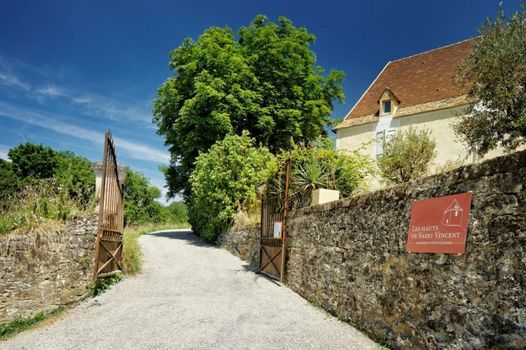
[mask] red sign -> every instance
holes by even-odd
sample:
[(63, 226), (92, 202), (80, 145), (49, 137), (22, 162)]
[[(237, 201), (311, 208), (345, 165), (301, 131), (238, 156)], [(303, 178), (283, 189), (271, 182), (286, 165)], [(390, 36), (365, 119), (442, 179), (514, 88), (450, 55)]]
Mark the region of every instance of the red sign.
[(453, 253), (460, 254), (464, 253), (466, 241), (470, 207), (471, 203), (471, 193), (461, 193), (442, 197), (416, 201), (412, 204), (411, 211), (411, 218), (407, 243), (407, 251), (410, 253)]

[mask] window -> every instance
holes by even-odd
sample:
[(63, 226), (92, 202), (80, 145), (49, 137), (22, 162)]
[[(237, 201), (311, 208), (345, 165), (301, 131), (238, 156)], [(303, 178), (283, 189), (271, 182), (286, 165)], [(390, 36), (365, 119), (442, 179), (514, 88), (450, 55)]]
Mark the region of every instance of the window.
[(385, 142), (389, 140), (394, 134), (396, 131), (396, 129), (386, 129), (388, 130), (384, 130), (376, 132), (376, 156), (377, 158), (381, 157), (384, 153), (384, 148)]
[(386, 113), (386, 114), (391, 112), (391, 100), (385, 100), (387, 101), (383, 101), (383, 112)]

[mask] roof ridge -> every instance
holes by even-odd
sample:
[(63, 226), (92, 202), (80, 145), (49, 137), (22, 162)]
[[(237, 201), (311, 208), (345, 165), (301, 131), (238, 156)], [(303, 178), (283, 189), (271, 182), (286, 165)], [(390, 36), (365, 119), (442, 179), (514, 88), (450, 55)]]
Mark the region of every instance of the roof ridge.
[(392, 63), (392, 61), (388, 61), (383, 68), (375, 78), (364, 92), (356, 102), (349, 112), (347, 113), (343, 119), (344, 120), (346, 120), (349, 115), (351, 114), (354, 109), (366, 94), (370, 89), (373, 85), (378, 79), (387, 67), (388, 66)]
[(472, 37), (467, 39), (466, 39), (453, 43), (436, 48), (432, 49), (422, 52), (408, 56), (394, 60), (388, 62), (393, 63), (411, 58), (421, 55), (429, 53), (435, 51), (447, 48), (448, 47), (456, 45), (475, 39), (477, 37)]

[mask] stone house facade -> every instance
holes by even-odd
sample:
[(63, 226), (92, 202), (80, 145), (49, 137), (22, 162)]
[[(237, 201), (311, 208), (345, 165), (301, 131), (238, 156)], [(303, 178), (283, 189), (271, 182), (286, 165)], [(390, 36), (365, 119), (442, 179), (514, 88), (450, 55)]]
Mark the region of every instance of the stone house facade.
[[(455, 84), (454, 77), (461, 62), (468, 56), (473, 45), (473, 39), (467, 40), (397, 60), (388, 62), (376, 78), (343, 120), (335, 127), (336, 137), (336, 148), (340, 150), (353, 150), (363, 147), (363, 151), (375, 159), (382, 156), (384, 141), (398, 131), (412, 127), (429, 129), (437, 144), (437, 156), (432, 167), (439, 167), (450, 161), (459, 161), (469, 163), (480, 160), (475, 154), (470, 154), (466, 146), (456, 136), (451, 125), (458, 117), (465, 114), (469, 105), (474, 102), (468, 95), (468, 87)], [(503, 154), (502, 150), (494, 150), (484, 157), (491, 158)]]

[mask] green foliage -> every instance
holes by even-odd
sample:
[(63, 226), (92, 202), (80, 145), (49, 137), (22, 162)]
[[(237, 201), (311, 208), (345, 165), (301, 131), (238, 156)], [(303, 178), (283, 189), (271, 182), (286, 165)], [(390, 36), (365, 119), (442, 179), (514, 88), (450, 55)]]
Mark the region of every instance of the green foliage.
[(173, 202), (168, 205), (163, 207), (162, 206), (161, 215), (161, 221), (168, 223), (184, 223), (188, 222), (188, 210), (186, 205), (182, 202)]
[(3, 203), (3, 209), (0, 213), (0, 234), (12, 231), (18, 229), (31, 229), (48, 225), (52, 225), (52, 221), (61, 221), (77, 217), (83, 214), (92, 208), (86, 206), (80, 199), (71, 197), (66, 188), (56, 183), (55, 179), (52, 178), (48, 179), (26, 179), (27, 183), (24, 188), (10, 196), (8, 200)]
[(190, 178), (192, 197), (189, 208), (189, 216), (193, 229), (204, 238), (209, 241), (214, 241), (220, 233), (229, 228), (233, 223), (234, 215), (248, 203), (254, 200), (257, 186), (266, 180), (275, 169), (275, 160), (271, 153), (264, 147), (253, 147), (254, 139), (245, 131), (241, 136), (235, 135), (229, 135), (223, 140), (218, 142), (210, 148), (209, 152), (200, 154), (196, 161), (196, 167)]
[(14, 171), (12, 163), (4, 160), (0, 159), (0, 209), (5, 210), (6, 208), (6, 204), (13, 195), (19, 191), (20, 187), (20, 182), (19, 178)]
[(0, 180), (0, 198), (5, 199), (13, 195), (18, 191), (40, 179), (49, 179), (53, 178), (57, 185), (62, 186), (70, 197), (81, 202), (84, 206), (88, 206), (93, 198), (95, 187), (95, 176), (91, 168), (91, 162), (84, 158), (77, 156), (70, 152), (58, 152), (48, 147), (37, 144), (25, 143), (13, 148), (9, 151), (8, 155), (12, 162), (0, 161), (0, 173), (2, 176)]
[(161, 218), (162, 205), (157, 201), (160, 197), (161, 193), (159, 189), (149, 185), (149, 180), (143, 175), (127, 167), (127, 175), (125, 179), (123, 189), (124, 189), (125, 203), (124, 209), (125, 215), (125, 220), (127, 225), (137, 225), (152, 222), (159, 222)]
[(14, 171), (20, 178), (33, 178), (40, 179), (53, 177), (58, 160), (56, 152), (49, 147), (46, 147), (39, 144), (25, 143), (9, 150), (8, 155), (12, 162)]
[(418, 129), (411, 127), (406, 131), (397, 132), (384, 143), (384, 154), (377, 162), (381, 175), (387, 183), (404, 183), (422, 177), (427, 173), (430, 163), (436, 155), (436, 143), (431, 137), (430, 131), (426, 129)]
[(337, 314), (337, 317), (338, 321), (342, 322), (346, 322), (348, 321), (348, 317), (347, 316), (344, 312), (341, 312)]
[(321, 139), (307, 146), (294, 146), (291, 151), (280, 154), (280, 171), (277, 177), (272, 177), (269, 183), (268, 190), (271, 195), (282, 195), (284, 191), (284, 170), (285, 159), (291, 158), (290, 202), (292, 207), (300, 207), (310, 204), (310, 194), (312, 190), (322, 188), (340, 191), (341, 197), (348, 197), (359, 189), (366, 187), (365, 177), (372, 171), (372, 165), (369, 159), (357, 152), (336, 152), (328, 139)]
[(94, 297), (99, 295), (101, 294), (111, 287), (111, 285), (115, 284), (119, 282), (124, 278), (124, 274), (120, 273), (118, 273), (115, 275), (110, 277), (97, 279), (96, 281), (92, 283), (90, 287), (92, 296)]
[(92, 169), (92, 164), (88, 159), (77, 156), (70, 152), (64, 151), (56, 153), (57, 161), (56, 167), (54, 173), (54, 177), (58, 183), (66, 188), (70, 197), (79, 199), (82, 203), (87, 204), (94, 197), (95, 189), (95, 175)]
[(168, 205), (164, 206), (158, 201), (161, 196), (160, 190), (156, 187), (150, 185), (148, 179), (143, 175), (127, 167), (127, 175), (124, 183), (125, 207), (125, 220), (127, 225), (142, 225), (150, 223), (184, 223), (188, 221), (188, 215), (186, 205), (181, 202), (175, 202)]
[(165, 172), (170, 196), (183, 191), (187, 197), (190, 193), (188, 181), (199, 153), (207, 151), (217, 141), (232, 133), (239, 135), (247, 129), (258, 144), (262, 144), (275, 153), (288, 148), (295, 142), (311, 141), (325, 133), (324, 127), (330, 119), (334, 99), (342, 101), (344, 97), (341, 82), (343, 78), (343, 72), (332, 71), (324, 76), (322, 68), (316, 65), (316, 55), (310, 48), (316, 38), (304, 28), (295, 28), (290, 20), (280, 16), (278, 24), (268, 21), (265, 16), (259, 14), (249, 26), (240, 28), (236, 37), (231, 29), (214, 27), (208, 29), (195, 41), (187, 39), (171, 53), (170, 67), (175, 73), (160, 88), (153, 107), (154, 119), (171, 152), (172, 162)]
[(12, 321), (6, 324), (0, 326), (0, 341), (18, 333), (31, 328), (37, 324), (49, 318), (57, 315), (65, 309), (61, 307), (55, 309), (48, 313), (40, 312), (31, 317), (27, 318), (23, 318), (19, 317)]
[(95, 176), (91, 168), (91, 164), (87, 159), (77, 156), (70, 152), (59, 152), (45, 146), (29, 143), (25, 143), (11, 149), (8, 154), (11, 162), (0, 160), (0, 233), (4, 233), (18, 229), (31, 229), (46, 224), (50, 224), (54, 220), (66, 220), (77, 216), (93, 208), (95, 185)]
[(0, 215), (0, 234), (7, 233), (22, 227), (26, 227), (27, 223), (26, 216), (22, 214), (18, 213), (5, 212)]
[[(94, 208), (95, 177), (91, 162), (70, 152), (64, 151), (56, 151), (48, 147), (27, 143), (9, 150), (10, 162), (0, 159), (0, 234), (19, 229), (32, 229), (55, 220), (61, 221), (76, 217)], [(184, 223), (188, 220), (186, 206), (182, 203), (173, 203), (165, 208), (157, 201), (161, 194), (159, 189), (149, 185), (148, 180), (141, 174), (128, 169), (128, 175), (124, 183), (125, 201), (125, 215), (128, 224), (142, 224), (152, 222)]]
[(469, 109), (469, 113), (454, 125), (455, 132), (468, 144), (469, 149), (481, 155), (501, 145), (511, 151), (526, 142), (526, 1), (521, 10), (516, 13), (509, 19), (505, 18), (502, 7), (495, 21), (488, 19), (480, 31), (480, 37), (474, 39), (474, 46), (470, 55), (462, 64), (457, 75), (458, 82), (470, 85), (470, 93), (478, 102), (473, 104)]

